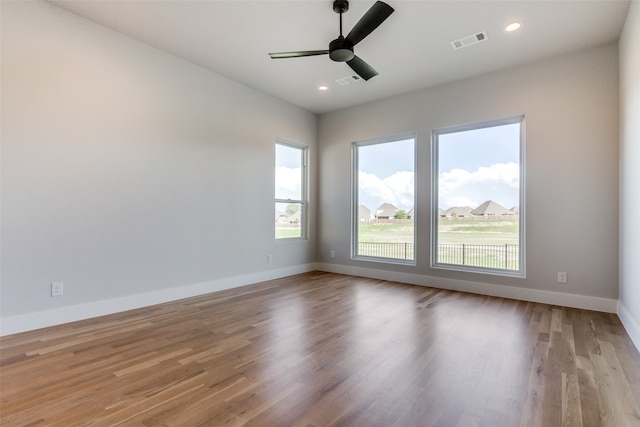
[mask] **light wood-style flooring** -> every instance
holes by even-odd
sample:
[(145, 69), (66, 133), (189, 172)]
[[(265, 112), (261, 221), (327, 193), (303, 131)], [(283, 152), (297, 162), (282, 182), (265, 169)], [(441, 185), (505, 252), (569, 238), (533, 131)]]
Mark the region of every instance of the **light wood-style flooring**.
[(640, 426), (640, 357), (616, 315), (320, 272), (315, 272), (108, 316), (0, 338), (0, 425), (5, 426), (299, 426), (304, 427), (359, 426), (369, 427), (462, 426), (603, 426), (626, 427)]

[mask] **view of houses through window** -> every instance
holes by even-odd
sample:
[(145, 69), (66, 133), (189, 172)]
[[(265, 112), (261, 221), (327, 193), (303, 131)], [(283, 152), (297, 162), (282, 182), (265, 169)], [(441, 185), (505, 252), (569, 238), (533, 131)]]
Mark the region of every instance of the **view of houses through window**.
[(300, 238), (304, 237), (306, 187), (305, 182), (306, 148), (299, 146), (278, 142), (275, 145), (275, 239), (290, 238)]
[(433, 149), (433, 186), (434, 202), (437, 206), (432, 219), (432, 265), (441, 267), (471, 270), (499, 270), (516, 275), (524, 275), (523, 254), (523, 214), (521, 208), (523, 199), (522, 188), (522, 116), (481, 125), (434, 132)]
[(391, 141), (358, 143), (354, 144), (354, 169), (358, 173), (354, 174), (355, 184), (355, 209), (353, 245), (352, 253), (356, 257), (384, 258), (404, 262), (413, 262), (415, 258), (414, 239), (415, 200), (414, 195), (415, 144), (413, 138)]
[[(431, 266), (435, 267), (523, 276), (524, 270), (523, 151), (523, 116), (479, 124), (433, 131), (432, 144)], [(352, 249), (352, 257), (377, 259), (401, 263), (415, 264), (415, 222), (416, 217), (414, 188), (415, 162), (415, 137), (400, 138), (353, 143), (354, 191)], [(306, 147), (277, 141), (275, 147), (275, 239), (305, 238), (306, 194)]]

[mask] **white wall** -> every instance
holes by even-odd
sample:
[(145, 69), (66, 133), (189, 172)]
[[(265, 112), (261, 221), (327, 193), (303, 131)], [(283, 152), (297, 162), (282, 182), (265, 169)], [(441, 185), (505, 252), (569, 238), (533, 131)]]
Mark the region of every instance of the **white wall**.
[[(319, 212), (319, 233), (318, 256), (323, 269), (526, 299), (615, 311), (618, 289), (618, 47), (614, 44), (493, 73), (459, 82), (323, 115), (319, 121), (320, 181), (319, 205), (333, 207)], [(433, 129), (512, 116), (524, 113), (526, 122), (526, 229), (527, 275), (524, 279), (429, 269), (430, 133)], [(417, 208), (417, 265), (412, 267), (353, 260), (349, 258), (350, 178), (351, 142), (399, 134), (414, 132), (417, 136), (416, 204)], [(568, 283), (561, 285), (555, 282), (559, 271), (568, 271)], [(330, 250), (335, 250), (336, 258), (329, 258)]]
[(640, 224), (637, 219), (640, 211), (640, 44), (640, 1), (632, 1), (626, 20), (625, 26), (619, 43), (620, 57), (621, 127), (620, 169), (620, 306), (618, 312), (627, 330), (634, 340), (636, 346), (640, 349)]
[[(278, 137), (310, 146), (310, 174), (315, 175), (317, 116), (178, 59), (43, 2), (2, 2), (2, 247), (1, 302), (2, 333), (7, 333), (289, 274), (312, 268), (315, 257), (315, 187), (311, 186), (311, 236), (307, 242), (283, 243), (274, 241), (274, 141)], [(50, 298), (50, 282), (64, 281), (65, 296)], [(273, 263), (267, 264), (267, 254), (273, 254)]]
[[(3, 334), (134, 307), (313, 269), (317, 259), (324, 269), (563, 304), (608, 310), (618, 297), (618, 204), (621, 210), (620, 312), (626, 326), (638, 329), (640, 318), (640, 274), (637, 263), (640, 235), (632, 216), (639, 210), (638, 173), (631, 165), (640, 162), (638, 124), (629, 118), (640, 115), (638, 80), (638, 1), (633, 1), (620, 50), (622, 81), (618, 81), (618, 56), (615, 44), (494, 73), (322, 116), (317, 130), (315, 116), (123, 36), (46, 3), (2, 1), (1, 185), (2, 255), (0, 318)], [(527, 279), (520, 279), (433, 270), (428, 267), (430, 162), (429, 141), (431, 129), (510, 116), (524, 113), (527, 121)], [(418, 258), (416, 268), (349, 260), (350, 174), (351, 141), (414, 132), (418, 138), (417, 200)], [(309, 242), (283, 243), (273, 241), (273, 143), (276, 137), (310, 145), (312, 184), (319, 178), (319, 197), (316, 204), (316, 185), (311, 184), (311, 225)], [(622, 153), (618, 155), (618, 83), (622, 89)], [(50, 298), (48, 285), (55, 280), (65, 282), (65, 296)], [(555, 283), (557, 270), (570, 273), (566, 286)], [(318, 210), (319, 230), (315, 230), (316, 205), (331, 208)], [(273, 254), (273, 264), (267, 264), (267, 254)], [(618, 175), (622, 186), (618, 203)]]

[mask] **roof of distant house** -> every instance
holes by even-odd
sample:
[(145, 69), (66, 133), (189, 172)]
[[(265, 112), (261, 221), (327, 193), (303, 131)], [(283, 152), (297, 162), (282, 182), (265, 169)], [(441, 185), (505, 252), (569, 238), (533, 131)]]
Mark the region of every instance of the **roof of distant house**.
[(397, 207), (390, 203), (384, 203), (377, 209), (376, 210), (376, 216), (379, 217), (392, 217), (397, 213), (399, 209)]
[(449, 216), (453, 216), (454, 212), (456, 216), (468, 216), (472, 215), (473, 208), (466, 206), (462, 207), (452, 207), (444, 211), (444, 215)]
[(488, 200), (483, 203), (479, 206), (473, 210), (473, 214), (478, 215), (512, 215), (515, 213), (507, 209), (502, 206), (496, 202), (492, 201), (493, 200)]

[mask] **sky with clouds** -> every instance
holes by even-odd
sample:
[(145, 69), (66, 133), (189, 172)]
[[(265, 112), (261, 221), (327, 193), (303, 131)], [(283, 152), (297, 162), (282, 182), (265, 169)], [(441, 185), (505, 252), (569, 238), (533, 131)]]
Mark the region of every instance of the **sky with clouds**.
[(519, 205), (520, 165), (520, 122), (459, 132), (441, 133), (438, 137), (438, 157), (439, 177), (438, 200), (440, 209), (466, 206), (474, 208), (488, 200), (493, 200), (508, 209)]
[(519, 167), (518, 163), (497, 163), (487, 167), (483, 166), (473, 171), (458, 168), (439, 173), (439, 208), (444, 209), (452, 207), (467, 207), (475, 208), (488, 200), (493, 200), (509, 210), (519, 204)]
[(275, 181), (275, 199), (285, 199), (300, 200), (302, 197), (302, 176), (301, 172), (303, 151), (298, 148), (280, 144), (276, 144), (276, 158)]
[(358, 182), (359, 186), (358, 203), (367, 206), (375, 215), (375, 210), (384, 203), (390, 203), (400, 209), (407, 211), (414, 207), (414, 156), (415, 146), (413, 138), (394, 142), (358, 146)]
[[(439, 179), (438, 199), (440, 208), (445, 209), (458, 206), (468, 206), (474, 208), (488, 200), (493, 200), (509, 209), (519, 204), (520, 144), (519, 146), (520, 123), (515, 123), (465, 131), (445, 132), (439, 134), (438, 155)], [(358, 203), (363, 204), (374, 212), (382, 203), (391, 203), (400, 209), (409, 210), (414, 206), (414, 139), (371, 145), (362, 145), (358, 147), (359, 187)]]
[[(439, 184), (438, 198), (440, 209), (462, 206), (476, 207), (488, 200), (493, 200), (508, 209), (519, 205), (520, 166), (519, 123), (460, 132), (440, 133), (438, 148)], [(413, 139), (392, 142), (358, 146), (358, 203), (366, 206), (373, 212), (384, 203), (390, 203), (407, 212), (414, 207), (414, 166), (415, 143)], [(301, 162), (300, 151), (284, 146), (276, 145), (276, 199), (297, 199), (301, 197)]]

